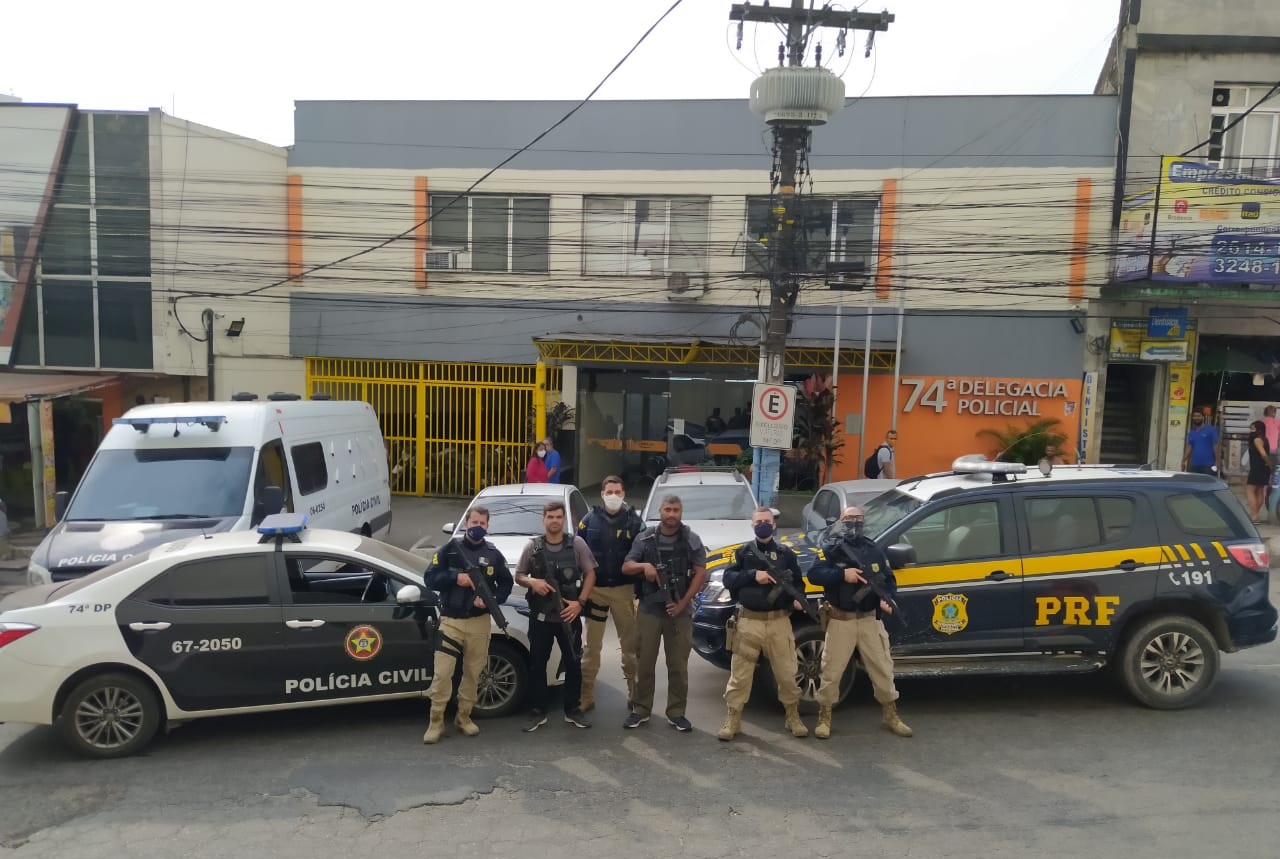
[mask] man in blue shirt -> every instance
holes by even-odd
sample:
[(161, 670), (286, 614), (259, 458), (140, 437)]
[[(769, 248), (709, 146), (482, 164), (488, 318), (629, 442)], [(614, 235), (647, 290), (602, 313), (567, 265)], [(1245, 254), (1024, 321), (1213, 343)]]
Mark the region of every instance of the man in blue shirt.
[(1199, 413), (1193, 413), (1191, 417), (1192, 429), (1188, 432), (1182, 465), (1184, 471), (1206, 474), (1219, 474), (1220, 458), (1219, 433), (1213, 425), (1205, 423), (1204, 416)]
[(547, 482), (556, 484), (561, 483), (561, 458), (558, 452), (554, 450), (552, 438), (548, 436), (542, 441), (547, 451), (544, 462), (548, 473)]

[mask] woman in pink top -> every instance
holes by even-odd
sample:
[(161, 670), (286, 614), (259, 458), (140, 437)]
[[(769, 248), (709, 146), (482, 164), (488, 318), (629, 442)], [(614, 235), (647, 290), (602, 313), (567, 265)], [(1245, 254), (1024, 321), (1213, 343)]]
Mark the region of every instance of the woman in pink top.
[(530, 483), (548, 483), (548, 471), (545, 464), (546, 448), (540, 441), (536, 446), (534, 453), (527, 464), (525, 482)]
[(1265, 428), (1265, 433), (1269, 449), (1273, 457), (1280, 451), (1280, 419), (1276, 419), (1276, 406), (1269, 405), (1264, 408), (1262, 422)]

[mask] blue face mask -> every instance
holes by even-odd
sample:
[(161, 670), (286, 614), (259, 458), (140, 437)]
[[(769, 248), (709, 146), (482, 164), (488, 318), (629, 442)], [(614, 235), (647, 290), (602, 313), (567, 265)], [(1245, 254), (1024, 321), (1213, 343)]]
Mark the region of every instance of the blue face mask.
[(467, 528), (465, 533), (466, 537), (470, 542), (477, 543), (482, 542), (488, 533), (484, 526), (476, 525)]
[(761, 522), (754, 525), (754, 534), (761, 540), (767, 540), (774, 534), (774, 524), (766, 522)]

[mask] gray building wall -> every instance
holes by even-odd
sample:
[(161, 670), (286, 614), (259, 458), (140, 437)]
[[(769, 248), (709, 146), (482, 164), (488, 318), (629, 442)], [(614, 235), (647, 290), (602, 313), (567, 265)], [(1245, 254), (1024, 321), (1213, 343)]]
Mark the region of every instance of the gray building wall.
[[(1116, 100), (1108, 95), (1022, 95), (877, 98), (858, 99), (814, 135), (813, 169), (894, 169), (986, 167), (1107, 167), (1113, 162)], [(289, 153), (289, 167), (436, 169), (487, 169), (551, 125), (571, 108), (575, 102), (549, 101), (300, 101), (295, 104), (295, 144)], [(760, 140), (765, 123), (751, 113), (744, 99), (669, 101), (594, 101), (512, 163), (511, 169), (640, 170), (767, 170), (768, 146)]]

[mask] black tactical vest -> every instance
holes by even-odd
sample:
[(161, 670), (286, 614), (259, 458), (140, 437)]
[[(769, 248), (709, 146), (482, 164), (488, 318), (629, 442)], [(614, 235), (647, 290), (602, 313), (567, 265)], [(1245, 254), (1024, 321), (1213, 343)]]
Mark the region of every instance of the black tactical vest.
[(653, 528), (641, 538), (644, 542), (642, 554), (644, 561), (657, 567), (664, 566), (671, 583), (671, 592), (662, 592), (660, 584), (649, 582), (647, 578), (642, 577), (639, 582), (641, 599), (665, 605), (667, 601), (676, 601), (684, 596), (690, 584), (690, 550), (688, 541), (689, 527), (683, 524), (675, 536), (673, 544), (667, 549), (660, 548), (660, 536), (658, 528)]
[[(531, 576), (549, 581), (566, 601), (578, 601), (583, 586), (584, 572), (578, 569), (576, 555), (574, 551), (574, 538), (566, 534), (560, 546), (554, 548), (547, 543), (544, 537), (536, 537), (529, 572)], [(543, 597), (530, 591), (528, 601), (531, 607), (540, 614), (551, 616), (558, 614), (558, 608), (553, 595)]]

